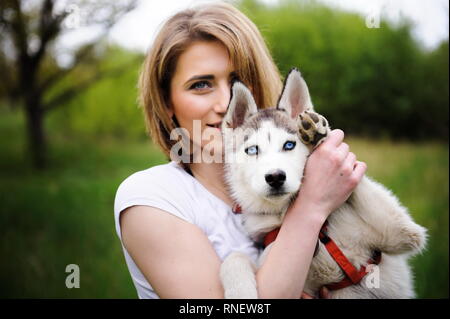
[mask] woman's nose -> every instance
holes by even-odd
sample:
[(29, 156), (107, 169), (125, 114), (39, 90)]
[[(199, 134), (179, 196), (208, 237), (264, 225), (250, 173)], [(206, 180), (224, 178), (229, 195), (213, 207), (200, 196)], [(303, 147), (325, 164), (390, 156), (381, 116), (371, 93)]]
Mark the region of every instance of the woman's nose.
[(227, 109), (230, 99), (231, 92), (230, 91), (231, 89), (229, 84), (225, 85), (219, 86), (217, 98), (216, 102), (214, 106), (214, 111), (217, 113), (225, 113)]

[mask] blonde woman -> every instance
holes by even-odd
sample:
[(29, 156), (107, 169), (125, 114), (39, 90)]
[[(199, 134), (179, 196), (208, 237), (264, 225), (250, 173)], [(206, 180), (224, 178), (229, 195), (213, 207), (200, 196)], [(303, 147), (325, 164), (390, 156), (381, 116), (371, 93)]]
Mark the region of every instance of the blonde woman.
[[(244, 231), (240, 223), (241, 215), (232, 213), (233, 202), (227, 192), (222, 173), (222, 162), (198, 160), (192, 149), (203, 150), (206, 146), (221, 149), (221, 140), (206, 141), (191, 138), (199, 132), (217, 129), (226, 111), (230, 98), (231, 83), (237, 78), (251, 88), (258, 106), (263, 108), (275, 105), (282, 88), (281, 77), (257, 28), (247, 17), (230, 4), (218, 3), (182, 11), (167, 20), (160, 30), (146, 58), (140, 78), (140, 96), (151, 139), (174, 161), (132, 174), (120, 186), (116, 194), (115, 207), (116, 228), (130, 273), (140, 298), (224, 298), (219, 275), (221, 262), (232, 251), (241, 251), (256, 260), (260, 252)], [(340, 130), (333, 130), (326, 141), (310, 156), (305, 171), (305, 177), (298, 197), (287, 213), (276, 242), (256, 275), (259, 298), (300, 298), (302, 290), (317, 241), (319, 230), (329, 214), (346, 200), (365, 172), (366, 165), (358, 160), (343, 141), (344, 133)], [(191, 139), (182, 145), (186, 148), (192, 147), (187, 161), (177, 163), (178, 152), (171, 152), (178, 141), (170, 138), (176, 127)]]

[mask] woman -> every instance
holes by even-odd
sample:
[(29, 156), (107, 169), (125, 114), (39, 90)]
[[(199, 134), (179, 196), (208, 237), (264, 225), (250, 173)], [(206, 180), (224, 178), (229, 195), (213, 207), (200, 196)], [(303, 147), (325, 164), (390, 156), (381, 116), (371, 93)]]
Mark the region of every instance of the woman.
[[(241, 251), (256, 260), (259, 251), (242, 229), (239, 215), (232, 212), (233, 202), (226, 190), (222, 174), (223, 164), (195, 160), (179, 165), (174, 161), (133, 174), (122, 183), (116, 194), (115, 211), (116, 229), (121, 240), (129, 269), (140, 298), (224, 298), (219, 275), (220, 263), (231, 251)], [(259, 107), (275, 106), (282, 87), (279, 73), (257, 28), (247, 17), (230, 5), (221, 3), (183, 11), (170, 18), (162, 27), (146, 59), (140, 78), (140, 93), (148, 128), (153, 141), (169, 156), (171, 148), (179, 141), (169, 139), (173, 128), (182, 128), (190, 137), (218, 125), (225, 114), (230, 98), (231, 83), (237, 78), (251, 89)], [(256, 275), (259, 298), (300, 298), (302, 290), (317, 241), (319, 230), (329, 214), (346, 200), (365, 172), (366, 165), (358, 160), (343, 141), (344, 133), (340, 130), (333, 130), (329, 137), (310, 157), (306, 166), (303, 184), (297, 199), (289, 209), (275, 243)], [(202, 150), (209, 141), (195, 141), (191, 139), (190, 146)]]

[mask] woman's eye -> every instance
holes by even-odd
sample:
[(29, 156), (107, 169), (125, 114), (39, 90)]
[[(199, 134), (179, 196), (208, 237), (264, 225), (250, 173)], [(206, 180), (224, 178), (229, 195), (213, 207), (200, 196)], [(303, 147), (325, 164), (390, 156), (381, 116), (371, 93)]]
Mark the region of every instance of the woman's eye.
[(289, 151), (290, 150), (294, 149), (296, 145), (296, 142), (294, 141), (287, 141), (283, 146), (283, 150)]
[(209, 82), (205, 81), (199, 81), (201, 82), (197, 82), (191, 85), (190, 89), (199, 90), (210, 88), (210, 86)]
[(257, 155), (258, 153), (258, 146), (251, 146), (247, 148), (246, 147), (245, 152), (249, 155)]

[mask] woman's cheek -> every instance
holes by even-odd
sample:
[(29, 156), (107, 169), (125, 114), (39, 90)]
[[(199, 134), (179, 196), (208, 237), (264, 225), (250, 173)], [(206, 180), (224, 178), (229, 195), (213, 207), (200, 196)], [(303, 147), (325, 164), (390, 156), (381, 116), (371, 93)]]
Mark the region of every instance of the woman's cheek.
[(190, 116), (192, 119), (196, 119), (200, 120), (205, 116), (206, 116), (209, 110), (210, 106), (209, 99), (205, 96), (200, 95), (198, 96), (194, 96), (190, 97), (187, 101), (188, 106), (189, 105), (186, 109), (189, 109)]

